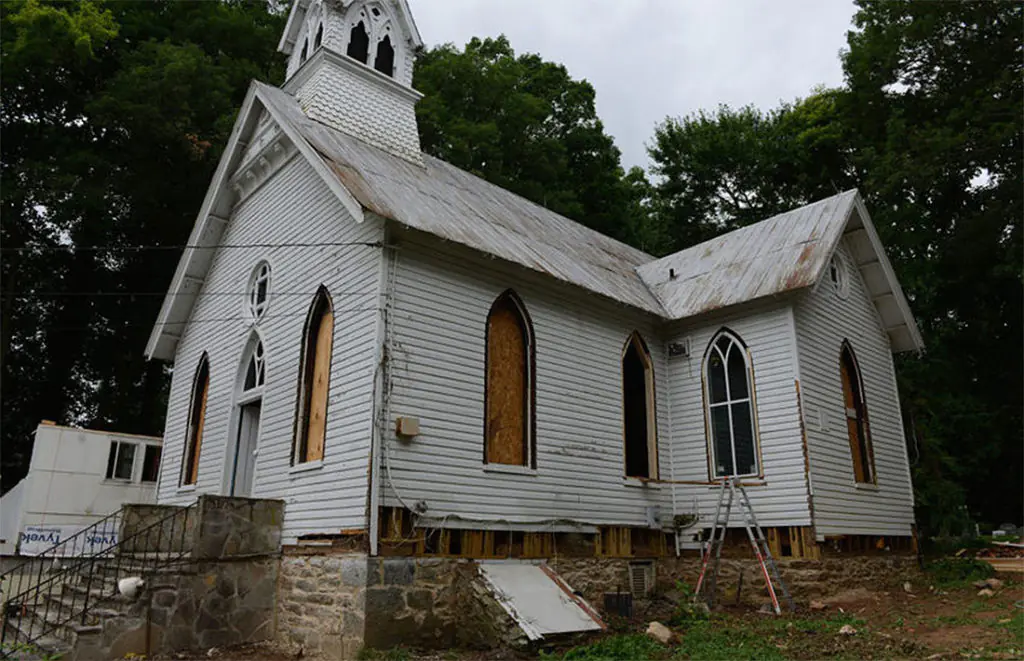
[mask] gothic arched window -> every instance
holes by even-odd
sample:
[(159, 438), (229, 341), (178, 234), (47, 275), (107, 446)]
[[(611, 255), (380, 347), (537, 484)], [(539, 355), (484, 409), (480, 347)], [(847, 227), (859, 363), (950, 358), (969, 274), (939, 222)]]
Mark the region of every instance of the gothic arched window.
[(723, 328), (713, 338), (706, 352), (704, 363), (705, 402), (707, 418), (710, 428), (712, 475), (718, 477), (753, 475), (760, 473), (755, 430), (756, 425), (751, 370), (746, 349), (738, 336)]
[(653, 363), (645, 343), (639, 333), (634, 332), (627, 342), (622, 356), (623, 404), (623, 426), (625, 450), (625, 475), (631, 477), (656, 478), (658, 473)]
[(390, 36), (386, 36), (378, 43), (374, 66), (376, 70), (389, 76), (393, 76), (394, 66), (394, 50), (391, 43)]
[(302, 352), (301, 377), (298, 399), (297, 426), (293, 457), (293, 464), (322, 460), (324, 455), (327, 410), (334, 325), (332, 305), (326, 289), (321, 287), (315, 295), (306, 324)]
[(322, 44), (324, 28), (323, 30), (323, 24), (321, 23), (318, 27), (315, 38), (314, 43), (314, 50), (320, 48)]
[(201, 358), (194, 377), (190, 401), (185, 454), (181, 481), (182, 485), (196, 485), (205, 419), (205, 415), (209, 389), (210, 374), (208, 357), (205, 352)]
[(848, 435), (853, 463), (855, 480), (859, 483), (874, 483), (875, 479), (874, 461), (861, 376), (857, 362), (849, 343), (844, 341), (841, 351), (840, 362), (840, 370)]
[(363, 21), (360, 21), (352, 27), (347, 51), (347, 55), (363, 63), (367, 63), (369, 51), (369, 35)]
[(485, 367), (485, 463), (535, 466), (533, 438), (534, 375), (535, 370), (532, 326), (521, 301), (513, 291), (509, 290), (498, 297), (493, 304), (487, 317)]
[(307, 58), (308, 54), (308, 38), (304, 41), (300, 56), (300, 64), (305, 62)]

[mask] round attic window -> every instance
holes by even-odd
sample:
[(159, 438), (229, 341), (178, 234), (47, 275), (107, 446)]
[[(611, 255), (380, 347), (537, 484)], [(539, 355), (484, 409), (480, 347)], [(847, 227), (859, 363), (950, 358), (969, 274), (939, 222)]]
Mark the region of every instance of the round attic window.
[(262, 262), (255, 267), (251, 277), (246, 300), (248, 311), (254, 322), (260, 321), (266, 313), (269, 303), (270, 266), (266, 262)]
[(829, 268), (828, 273), (831, 287), (840, 298), (846, 298), (849, 290), (849, 280), (845, 263), (837, 256), (833, 256), (829, 263)]

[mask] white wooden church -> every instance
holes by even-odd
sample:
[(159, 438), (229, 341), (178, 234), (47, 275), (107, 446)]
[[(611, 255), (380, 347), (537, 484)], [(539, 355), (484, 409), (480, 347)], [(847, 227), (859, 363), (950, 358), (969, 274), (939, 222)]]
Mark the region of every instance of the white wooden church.
[[(761, 523), (818, 542), (843, 536), (910, 537), (913, 533), (913, 494), (892, 353), (922, 350), (922, 339), (865, 206), (856, 190), (838, 194), (660, 259), (613, 240), (420, 151), (414, 107), (421, 95), (411, 87), (415, 51), (423, 45), (405, 0), (296, 0), (279, 47), (289, 57), (284, 87), (252, 83), (146, 347), (147, 357), (174, 363), (157, 499), (183, 505), (205, 492), (285, 500), (285, 541), (363, 532), (374, 554), (396, 520), (414, 531), (499, 531), (508, 535), (647, 530), (687, 543), (677, 524), (708, 528), (719, 489), (711, 483), (725, 476), (748, 476), (759, 484), (748, 489)], [(450, 543), (449, 554), (473, 554)]]

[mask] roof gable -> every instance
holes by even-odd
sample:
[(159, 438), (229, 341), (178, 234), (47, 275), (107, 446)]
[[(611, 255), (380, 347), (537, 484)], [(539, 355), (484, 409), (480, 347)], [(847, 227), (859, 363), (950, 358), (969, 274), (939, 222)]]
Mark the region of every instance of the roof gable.
[(858, 192), (850, 190), (733, 231), (639, 267), (638, 273), (661, 303), (670, 319), (684, 319), (729, 306), (788, 293), (818, 285), (841, 239), (846, 237), (866, 283), (894, 351), (921, 350), (923, 343), (908, 304)]

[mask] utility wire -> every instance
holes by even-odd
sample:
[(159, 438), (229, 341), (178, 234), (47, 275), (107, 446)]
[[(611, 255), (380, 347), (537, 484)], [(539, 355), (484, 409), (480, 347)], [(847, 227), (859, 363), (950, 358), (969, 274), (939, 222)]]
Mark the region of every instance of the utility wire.
[[(46, 298), (77, 297), (106, 297), (157, 296), (161, 297), (170, 296), (251, 296), (252, 292), (241, 291), (237, 292), (154, 292), (132, 291), (119, 292), (107, 291), (92, 291), (64, 292), (55, 291), (41, 292), (0, 292), (0, 298)], [(271, 292), (267, 294), (268, 298), (291, 296), (306, 296), (313, 297), (316, 292), (302, 291), (294, 291), (292, 292)], [(355, 296), (376, 294), (376, 292), (368, 290), (369, 291), (352, 291), (330, 292), (331, 296)]]
[[(120, 324), (114, 323), (107, 326), (99, 322), (97, 324), (72, 326), (53, 327), (47, 326), (39, 328), (39, 332), (75, 330), (109, 330), (114, 331), (126, 328), (153, 328), (158, 322), (139, 324)], [(233, 317), (197, 319), (183, 321), (165, 322), (161, 325), (187, 325), (203, 323), (221, 323), (242, 321), (255, 323), (251, 316), (232, 316)], [(308, 310), (300, 313), (268, 315), (260, 320), (260, 324), (264, 326), (269, 322), (277, 319), (308, 316)], [(380, 308), (376, 306), (362, 307), (334, 309), (334, 313), (378, 311)]]
[(272, 243), (220, 244), (208, 245), (189, 244), (169, 245), (78, 245), (36, 246), (13, 248), (0, 248), (0, 252), (54, 252), (69, 251), (74, 252), (83, 251), (117, 251), (132, 252), (182, 250), (188, 249), (207, 250), (249, 248), (309, 248), (359, 246), (374, 247), (383, 247), (383, 242), (294, 242)]

